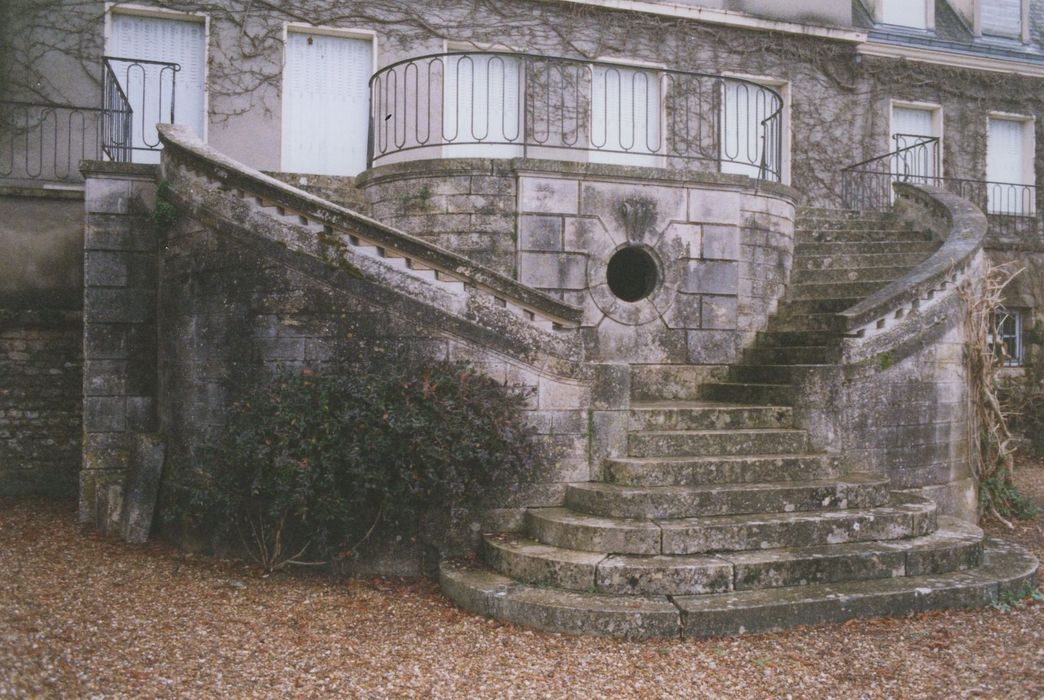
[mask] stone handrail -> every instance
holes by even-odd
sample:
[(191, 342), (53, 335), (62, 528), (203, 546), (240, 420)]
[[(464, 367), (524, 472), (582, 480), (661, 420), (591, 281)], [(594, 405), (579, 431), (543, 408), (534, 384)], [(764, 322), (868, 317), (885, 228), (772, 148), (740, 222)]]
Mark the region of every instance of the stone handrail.
[(984, 214), (968, 201), (938, 187), (918, 186), (906, 183), (893, 183), (897, 196), (895, 208), (900, 217), (932, 232), (945, 242), (936, 252), (912, 271), (837, 315), (844, 319), (846, 333), (854, 343), (885, 333), (899, 323), (910, 313), (935, 304), (946, 289), (953, 289), (975, 263), (987, 232), (987, 220)]
[(164, 147), (179, 159), (186, 160), (223, 186), (247, 192), (268, 206), (277, 207), (281, 215), (321, 223), (329, 232), (350, 236), (354, 242), (377, 247), (388, 257), (403, 258), (437, 272), (440, 280), (455, 280), (483, 295), (488, 295), (494, 304), (514, 310), (525, 320), (557, 328), (576, 328), (579, 324), (583, 309), (569, 305), (455, 254), (382, 224), (375, 220), (295, 188), (229, 158), (203, 144), (188, 128), (177, 125), (162, 124), (157, 127)]

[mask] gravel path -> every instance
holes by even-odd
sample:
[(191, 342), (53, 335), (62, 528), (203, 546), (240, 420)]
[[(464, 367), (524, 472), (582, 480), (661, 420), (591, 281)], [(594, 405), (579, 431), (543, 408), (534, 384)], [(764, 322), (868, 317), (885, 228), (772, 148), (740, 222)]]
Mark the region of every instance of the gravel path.
[[(581, 698), (1044, 698), (1044, 603), (1030, 603), (1005, 612), (994, 609), (932, 613), (905, 619), (862, 621), (797, 629), (785, 633), (716, 640), (629, 642), (541, 633), (464, 614), (445, 601), (431, 582), (377, 579), (341, 581), (303, 575), (260, 578), (244, 565), (187, 557), (165, 545), (127, 546), (79, 532), (72, 503), (0, 500), (0, 697), (152, 697)], [(990, 530), (1024, 543), (1044, 559), (1044, 516), (1009, 533), (995, 527)], [(1020, 471), (1022, 487), (1044, 506), (1044, 468), (1037, 466)]]

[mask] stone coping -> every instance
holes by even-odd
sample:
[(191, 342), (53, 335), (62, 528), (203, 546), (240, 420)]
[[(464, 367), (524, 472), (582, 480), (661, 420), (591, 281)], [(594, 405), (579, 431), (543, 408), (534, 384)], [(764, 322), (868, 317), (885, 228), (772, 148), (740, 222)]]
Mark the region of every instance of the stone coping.
[(917, 186), (907, 183), (893, 183), (898, 198), (896, 209), (906, 208), (921, 219), (933, 218), (943, 225), (936, 230), (946, 241), (935, 253), (913, 270), (838, 315), (845, 319), (847, 329), (852, 332), (884, 318), (899, 309), (912, 305), (929, 293), (942, 287), (954, 273), (965, 268), (983, 246), (987, 231), (987, 220), (984, 214), (968, 201), (941, 188), (929, 186)]
[(703, 171), (693, 171), (664, 168), (595, 163), (577, 161), (525, 158), (498, 159), (486, 158), (430, 158), (373, 166), (356, 177), (356, 185), (362, 187), (405, 178), (436, 177), (459, 175), (496, 175), (507, 176), (525, 173), (545, 175), (549, 174), (578, 178), (594, 178), (635, 181), (639, 184), (653, 183), (692, 186), (705, 186), (762, 193), (787, 199), (795, 203), (800, 199), (799, 191), (781, 183), (755, 180), (747, 176)]
[(80, 171), (85, 177), (112, 176), (127, 178), (156, 179), (159, 172), (159, 165), (138, 163), (120, 162), (101, 160), (85, 160), (80, 162)]
[(85, 189), (82, 184), (78, 185), (49, 186), (45, 183), (0, 183), (0, 196), (8, 197), (35, 198), (56, 200), (83, 201), (85, 194)]
[(368, 240), (434, 266), (450, 270), (468, 284), (478, 287), (573, 326), (579, 325), (583, 310), (520, 284), (512, 279), (481, 266), (467, 259), (385, 225), (373, 219), (300, 190), (227, 157), (204, 144), (185, 126), (160, 124), (158, 129), (161, 140), (171, 156), (191, 162), (202, 171), (228, 186), (248, 191), (274, 204), (309, 216), (317, 221), (351, 231), (357, 231)]

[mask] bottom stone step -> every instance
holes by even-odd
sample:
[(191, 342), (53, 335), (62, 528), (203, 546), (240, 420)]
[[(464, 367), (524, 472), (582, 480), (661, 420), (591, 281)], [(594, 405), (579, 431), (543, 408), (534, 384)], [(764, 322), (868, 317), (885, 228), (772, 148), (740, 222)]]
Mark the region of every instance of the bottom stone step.
[(440, 565), (439, 580), (443, 591), (455, 604), (471, 612), (505, 621), (555, 632), (602, 635), (626, 638), (704, 637), (776, 631), (800, 625), (842, 621), (855, 618), (893, 616), (932, 609), (985, 606), (1005, 595), (1018, 595), (1034, 584), (1038, 563), (1035, 557), (1019, 546), (991, 538), (986, 540), (982, 566), (972, 570), (932, 575), (691, 596), (639, 596), (573, 592), (519, 583), (473, 562), (446, 560)]

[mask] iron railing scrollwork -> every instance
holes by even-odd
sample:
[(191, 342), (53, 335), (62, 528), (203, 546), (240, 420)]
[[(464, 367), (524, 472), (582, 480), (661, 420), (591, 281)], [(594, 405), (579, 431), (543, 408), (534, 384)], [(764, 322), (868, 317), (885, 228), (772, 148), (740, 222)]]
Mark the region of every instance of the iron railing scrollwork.
[(103, 61), (103, 97), (108, 154), (114, 160), (134, 160), (133, 153), (159, 152), (163, 148), (156, 129), (156, 123), (175, 123), (176, 74), (182, 69), (178, 63), (110, 56), (104, 56)]
[(81, 160), (101, 158), (102, 152), (102, 110), (97, 108), (16, 101), (0, 101), (0, 178), (13, 181), (41, 181), (63, 183), (76, 183), (82, 180), (78, 168)]
[(703, 162), (705, 168), (780, 182), (782, 173), (782, 96), (772, 88), (742, 79), (660, 68), (506, 52), (478, 51), (434, 54), (401, 61), (382, 68), (371, 77), (370, 166), (396, 160), (400, 153), (414, 157), (535, 157), (671, 167)]
[(970, 201), (987, 215), (990, 234), (994, 236), (1024, 238), (1028, 236), (1044, 235), (1044, 215), (1039, 209), (1040, 205), (1035, 185), (941, 176), (939, 138), (901, 134), (895, 136), (897, 149), (889, 153), (841, 169), (842, 200), (845, 208), (880, 211), (889, 210), (894, 200), (893, 183), (899, 182), (940, 187)]

